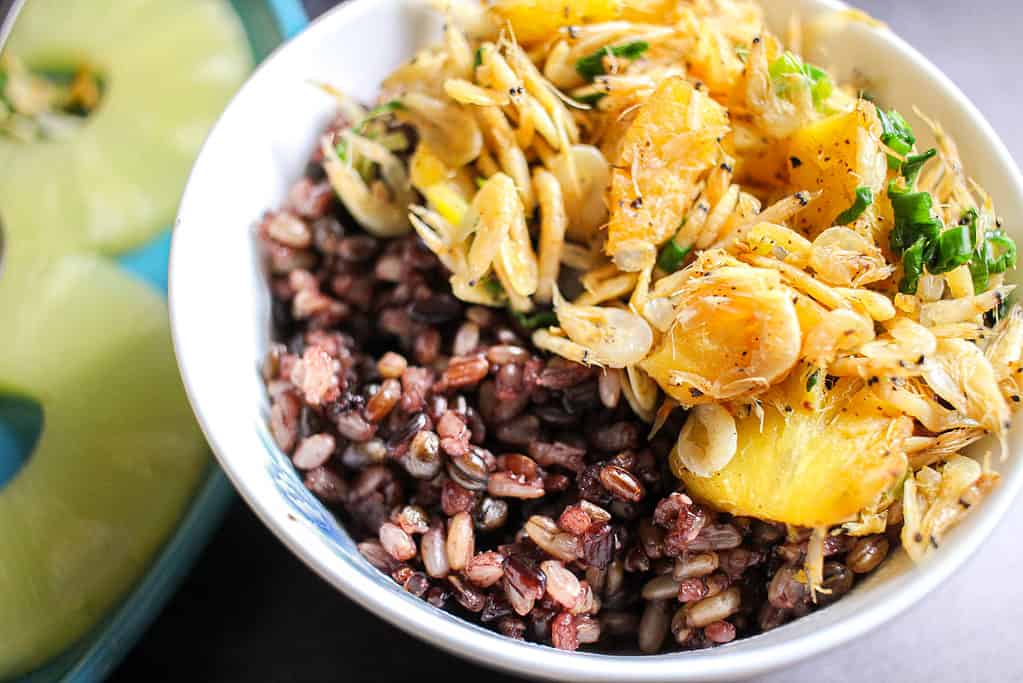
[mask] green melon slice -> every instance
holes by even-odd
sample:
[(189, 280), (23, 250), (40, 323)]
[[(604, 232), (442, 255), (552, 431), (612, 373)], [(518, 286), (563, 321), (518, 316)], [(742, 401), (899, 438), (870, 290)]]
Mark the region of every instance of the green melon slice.
[[(33, 397), (44, 408), (44, 428), (34, 452), (16, 476), (0, 489), (0, 674), (0, 680), (27, 671), (48, 660), (90, 629), (136, 581), (179, 518), (208, 461), (205, 446), (186, 403), (172, 356), (165, 304), (159, 296), (100, 257), (70, 255), (51, 265), (6, 262), (0, 292), (0, 327), (5, 333), (4, 351), (0, 356), (0, 393)], [(34, 292), (29, 301), (22, 299), (18, 292)]]
[(9, 237), (48, 242), (48, 250), (117, 252), (140, 245), (171, 223), (188, 172), (209, 127), (251, 69), (252, 59), (240, 21), (224, 0), (31, 0), (19, 18), (7, 49), (33, 69), (88, 63), (102, 75), (106, 89), (98, 108), (68, 140), (25, 143), (0, 136), (0, 208)]

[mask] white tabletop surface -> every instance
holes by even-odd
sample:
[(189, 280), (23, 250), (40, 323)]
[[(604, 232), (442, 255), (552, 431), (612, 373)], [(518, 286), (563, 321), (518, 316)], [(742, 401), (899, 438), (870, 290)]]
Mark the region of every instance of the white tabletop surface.
[[(760, 679), (757, 683), (942, 683), (954, 681), (960, 683), (1023, 681), (1023, 626), (1018, 618), (1023, 611), (1023, 556), (1017, 543), (1023, 536), (1023, 499), (1019, 502), (971, 561), (954, 577), (916, 607), (866, 637), (797, 666)], [(1023, 160), (1023, 83), (1018, 70), (1023, 66), (1023, 0), (851, 0), (856, 5), (885, 22), (941, 68), (970, 97), (996, 129), (1019, 165)]]

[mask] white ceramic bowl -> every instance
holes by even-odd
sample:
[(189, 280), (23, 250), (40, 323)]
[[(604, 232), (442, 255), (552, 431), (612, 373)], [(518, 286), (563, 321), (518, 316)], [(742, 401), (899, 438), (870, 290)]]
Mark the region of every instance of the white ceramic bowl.
[[(325, 15), (267, 59), (236, 96), (208, 138), (189, 180), (175, 229), (170, 268), (170, 304), (177, 355), (191, 403), (218, 458), (239, 491), (270, 529), (314, 570), (354, 600), (400, 628), (460, 656), (518, 674), (568, 681), (719, 681), (752, 675), (820, 653), (878, 626), (926, 595), (971, 556), (1003, 515), (1023, 482), (1023, 463), (1016, 457), (997, 465), (1004, 476), (1001, 486), (924, 562), (914, 567), (901, 552), (836, 604), (771, 632), (710, 650), (642, 657), (563, 652), (547, 647), (513, 641), (434, 608), (411, 595), (367, 564), (336, 520), (303, 487), (286, 457), (276, 448), (266, 429), (268, 406), (257, 370), (269, 340), (269, 299), (255, 248), (252, 229), (263, 211), (282, 202), (291, 181), (299, 177), (318, 134), (332, 115), (332, 102), (308, 83), (312, 80), (329, 82), (362, 99), (371, 100), (382, 77), (421, 47), (438, 39), (442, 21), (423, 6), (407, 0), (352, 0)], [(883, 103), (908, 115), (925, 148), (930, 141), (920, 120), (911, 115), (914, 106), (936, 118), (957, 138), (966, 168), (992, 195), (1012, 230), (1023, 216), (1023, 178), (988, 123), (957, 88), (930, 63), (889, 31), (858, 22), (832, 22), (819, 36), (808, 35), (808, 57), (846, 78), (855, 73), (872, 79), (871, 90)], [(846, 7), (833, 0), (770, 0), (768, 12), (772, 27), (784, 27), (794, 11), (807, 21), (840, 11)], [(1023, 432), (1017, 422), (1008, 442), (1018, 453)]]

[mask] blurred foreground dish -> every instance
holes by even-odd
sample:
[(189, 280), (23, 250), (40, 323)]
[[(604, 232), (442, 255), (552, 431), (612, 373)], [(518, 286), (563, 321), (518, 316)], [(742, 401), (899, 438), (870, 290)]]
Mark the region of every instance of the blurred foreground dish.
[(110, 256), (145, 244), (169, 226), (189, 167), (210, 125), (252, 67), (243, 29), (227, 2), (216, 0), (152, 0), (127, 6), (111, 0), (33, 0), (20, 17), (0, 64), (0, 211), (5, 231), (4, 261), (0, 269), (0, 328), (5, 335), (0, 363), (0, 393), (32, 398), (43, 407), (43, 433), (21, 468), (0, 485), (0, 679), (28, 671), (50, 659), (88, 631), (135, 585), (183, 512), (209, 460), (184, 396), (173, 359), (164, 303), (159, 293), (120, 269)]

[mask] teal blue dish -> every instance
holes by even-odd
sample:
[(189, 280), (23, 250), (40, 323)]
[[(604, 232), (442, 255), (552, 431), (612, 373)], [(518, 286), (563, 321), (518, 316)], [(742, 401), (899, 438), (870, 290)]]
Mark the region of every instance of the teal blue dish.
[[(167, 541), (146, 574), (114, 611), (88, 635), (42, 668), (8, 683), (92, 683), (104, 680), (119, 664), (172, 596), (221, 522), (228, 506), (234, 498), (233, 488), (218, 466), (212, 462), (208, 472), (175, 532)], [(284, 40), (299, 32), (309, 21), (299, 0), (231, 0), (242, 21), (255, 59), (259, 62)], [(148, 244), (119, 258), (120, 265), (166, 295), (170, 229)], [(0, 480), (3, 480), (4, 452), (18, 448), (30, 430), (31, 416), (25, 416), (25, 425), (14, 425), (6, 431), (0, 428)]]

